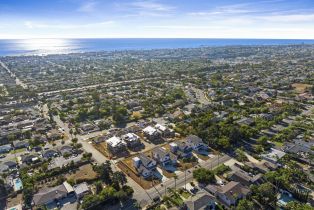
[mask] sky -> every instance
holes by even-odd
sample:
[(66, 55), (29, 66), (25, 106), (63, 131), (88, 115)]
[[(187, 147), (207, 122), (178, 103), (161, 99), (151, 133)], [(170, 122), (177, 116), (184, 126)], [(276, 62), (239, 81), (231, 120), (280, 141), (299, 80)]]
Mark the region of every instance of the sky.
[(45, 38), (261, 38), (284, 39), (314, 39), (314, 0), (192, 0), (0, 0), (0, 39)]

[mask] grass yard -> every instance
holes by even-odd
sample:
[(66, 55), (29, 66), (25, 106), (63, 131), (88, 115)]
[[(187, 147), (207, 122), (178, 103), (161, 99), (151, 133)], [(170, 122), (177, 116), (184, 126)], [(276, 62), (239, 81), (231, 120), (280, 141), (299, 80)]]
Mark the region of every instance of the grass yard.
[(274, 141), (273, 143), (278, 147), (282, 147), (283, 146), (283, 142)]
[(183, 198), (184, 196), (184, 199), (188, 199), (191, 195), (191, 194), (183, 190), (183, 192), (182, 190), (180, 194)]
[(23, 148), (19, 149), (13, 150), (9, 153), (14, 154), (15, 154), (23, 152), (27, 149), (26, 148)]
[(91, 164), (87, 164), (82, 166), (73, 174), (66, 176), (67, 179), (72, 179), (76, 182), (78, 182), (83, 180), (85, 181), (97, 179), (98, 175), (93, 169)]
[(183, 201), (183, 200), (178, 193), (174, 193), (169, 197), (169, 201), (175, 205), (176, 206), (182, 206), (184, 202)]

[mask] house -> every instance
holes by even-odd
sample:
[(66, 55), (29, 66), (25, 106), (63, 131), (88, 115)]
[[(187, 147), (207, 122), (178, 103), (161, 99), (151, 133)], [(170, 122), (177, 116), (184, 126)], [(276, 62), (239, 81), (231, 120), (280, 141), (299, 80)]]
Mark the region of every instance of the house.
[(215, 200), (216, 200), (214, 196), (203, 190), (200, 190), (196, 195), (192, 196), (186, 200), (183, 208), (181, 209), (186, 210), (214, 210), (215, 208)]
[(147, 126), (147, 127), (143, 129), (143, 134), (144, 132), (145, 137), (151, 141), (153, 141), (159, 139), (161, 135), (161, 133), (156, 129), (151, 126)]
[(7, 161), (3, 163), (4, 165), (8, 166), (9, 169), (15, 169), (17, 167), (17, 163), (14, 161)]
[(285, 144), (285, 146), (284, 151), (291, 154), (296, 159), (299, 161), (309, 164), (313, 165), (313, 162), (310, 157), (314, 155), (314, 151), (311, 149), (314, 148), (314, 144), (313, 141), (308, 142), (301, 140), (296, 140), (292, 143), (289, 142)]
[(38, 206), (45, 205), (49, 204), (53, 202), (58, 202), (58, 201), (74, 194), (74, 190), (72, 186), (69, 183), (65, 182), (64, 183), (55, 187), (39, 191), (38, 193), (33, 196), (33, 202), (32, 202), (34, 206)]
[(114, 136), (106, 140), (107, 146), (109, 150), (110, 151), (115, 154), (119, 153), (120, 152), (125, 151), (126, 147), (126, 144), (121, 138)]
[(87, 183), (86, 182), (82, 182), (84, 183), (81, 183), (77, 185), (76, 185), (73, 187), (75, 194), (77, 198), (77, 199), (81, 199), (83, 197), (87, 194), (91, 193), (91, 192), (89, 188)]
[(208, 150), (208, 149), (207, 145), (203, 143), (202, 139), (195, 135), (189, 135), (185, 140), (186, 142), (194, 151), (199, 152), (203, 150)]
[(21, 162), (24, 164), (30, 164), (35, 163), (39, 161), (39, 157), (38, 156), (34, 154), (29, 154), (31, 155), (25, 155), (21, 156)]
[(0, 164), (0, 174), (3, 173), (5, 173), (9, 171), (9, 167), (8, 166), (4, 164)]
[(239, 199), (245, 198), (250, 192), (250, 190), (249, 188), (242, 185), (241, 183), (232, 181), (230, 183), (229, 181), (226, 185), (222, 186), (213, 185), (209, 185), (205, 187), (205, 190), (214, 195), (218, 198), (221, 202), (229, 207), (235, 205)]
[(237, 124), (239, 125), (243, 125), (250, 126), (254, 124), (254, 120), (250, 118), (244, 117), (245, 118), (241, 118), (241, 119), (236, 121)]
[(176, 135), (175, 134), (174, 130), (167, 128), (167, 127), (160, 124), (156, 124), (155, 127), (161, 134), (162, 137), (168, 138), (172, 138)]
[(62, 156), (67, 155), (72, 155), (74, 151), (73, 150), (72, 146), (69, 145), (65, 145), (59, 148), (59, 152), (60, 152)]
[(86, 124), (81, 125), (79, 128), (80, 133), (83, 134), (87, 134), (93, 132), (99, 131), (99, 127), (95, 125), (90, 123), (86, 123)]
[(166, 151), (166, 150), (160, 147), (154, 147), (156, 148), (152, 149), (152, 155), (153, 159), (157, 161), (160, 165), (164, 167), (168, 165), (176, 164), (177, 160), (175, 155), (172, 155), (171, 157), (171, 153)]
[(13, 148), (12, 148), (11, 144), (8, 144), (0, 146), (0, 153), (6, 153), (10, 152)]
[(263, 174), (260, 173), (255, 175), (247, 173), (247, 172), (238, 167), (234, 165), (232, 166), (230, 166), (230, 167), (232, 171), (229, 173), (228, 174), (228, 179), (237, 182), (239, 182), (245, 186), (249, 186), (252, 184), (259, 184), (263, 183), (262, 176), (263, 178)]
[(28, 140), (21, 141), (19, 140), (14, 140), (16, 141), (12, 141), (14, 142), (12, 143), (14, 148), (16, 149), (27, 148), (29, 145)]
[(272, 171), (277, 169), (278, 167), (277, 165), (265, 160), (263, 160), (261, 161), (259, 162), (261, 163), (246, 162), (245, 165), (254, 170), (264, 174), (269, 171)]
[(176, 154), (178, 158), (190, 158), (192, 155), (192, 150), (193, 150), (191, 146), (189, 145), (184, 141), (177, 141), (169, 144), (170, 145), (170, 149), (172, 153)]
[(128, 133), (122, 136), (121, 137), (124, 142), (126, 142), (127, 146), (131, 148), (133, 148), (139, 146), (141, 144), (140, 137), (134, 133)]
[(278, 163), (278, 159), (279, 161), (286, 153), (282, 151), (272, 148), (271, 148), (269, 152), (261, 155), (262, 158), (272, 163), (276, 164)]
[(42, 156), (47, 159), (52, 158), (59, 156), (59, 154), (56, 150), (52, 149), (48, 149), (48, 150), (42, 152)]
[(51, 130), (47, 133), (47, 139), (50, 140), (54, 141), (55, 140), (61, 139), (63, 137), (62, 133), (55, 129)]
[(143, 154), (139, 154), (139, 155), (133, 158), (133, 164), (138, 173), (145, 178), (148, 178), (152, 176), (153, 172), (156, 168), (157, 164), (156, 161), (150, 158)]

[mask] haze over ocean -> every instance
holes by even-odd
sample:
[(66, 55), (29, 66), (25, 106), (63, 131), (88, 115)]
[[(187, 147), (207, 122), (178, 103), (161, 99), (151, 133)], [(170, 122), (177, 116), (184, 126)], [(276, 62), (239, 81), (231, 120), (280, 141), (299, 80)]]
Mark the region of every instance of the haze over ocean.
[(250, 45), (254, 46), (259, 45), (275, 45), (314, 44), (314, 40), (276, 39), (189, 39), (185, 38), (179, 39), (170, 38), (160, 39), (145, 38), (127, 39), (111, 39), (105, 38), (107, 39), (15, 39), (4, 39), (0, 40), (0, 56), (17, 55), (32, 55), (53, 54), (57, 54), (81, 52), (115, 51), (116, 50), (137, 50), (160, 49), (171, 48), (169, 49), (182, 48), (192, 48), (206, 46), (234, 46), (239, 45), (241, 46)]

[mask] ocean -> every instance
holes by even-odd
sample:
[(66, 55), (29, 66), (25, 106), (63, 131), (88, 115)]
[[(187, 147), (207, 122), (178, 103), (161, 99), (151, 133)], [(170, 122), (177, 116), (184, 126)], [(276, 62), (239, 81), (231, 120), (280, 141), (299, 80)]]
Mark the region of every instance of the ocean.
[(191, 48), (209, 46), (224, 46), (267, 45), (278, 45), (301, 44), (314, 44), (314, 40), (271, 39), (156, 39), (147, 39), (140, 38), (136, 39), (42, 39), (6, 40), (4, 39), (0, 40), (0, 56), (25, 55), (34, 55), (57, 54), (84, 52), (113, 51), (120, 50), (138, 50), (174, 48)]

